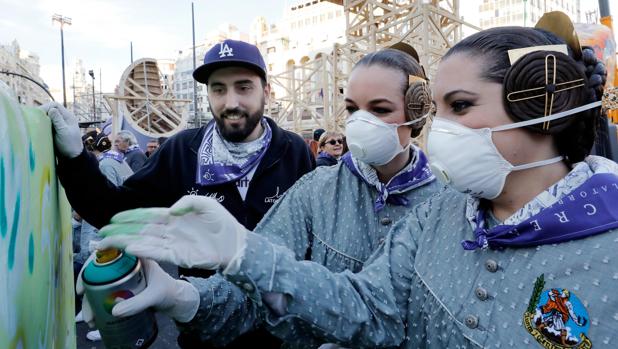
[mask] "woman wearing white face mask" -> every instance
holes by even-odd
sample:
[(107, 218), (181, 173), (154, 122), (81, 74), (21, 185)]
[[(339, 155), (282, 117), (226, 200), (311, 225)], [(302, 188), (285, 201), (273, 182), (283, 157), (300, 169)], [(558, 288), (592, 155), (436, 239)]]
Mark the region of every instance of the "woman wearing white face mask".
[(311, 264), (294, 263), (285, 248), (270, 245), (259, 236), (249, 234), (242, 254), (223, 263), (229, 278), (253, 284), (260, 290), (285, 294), (285, 303), (270, 303), (267, 316), (279, 335), (301, 341), (321, 337), (354, 347), (395, 346), (410, 348), (529, 347), (562, 348), (616, 347), (616, 311), (618, 307), (615, 247), (618, 236), (618, 165), (608, 160), (588, 155), (594, 141), (605, 71), (589, 49), (581, 51), (579, 44), (568, 47), (555, 35), (539, 29), (508, 27), (490, 29), (471, 36), (454, 46), (442, 60), (435, 80), (434, 97), (437, 112), (427, 144), (433, 166), (454, 189), (448, 189), (421, 205), (394, 227), (382, 253), (358, 274), (334, 274)]
[[(410, 145), (411, 139), (420, 133), (430, 108), (431, 96), (421, 66), (407, 53), (391, 48), (366, 55), (353, 69), (346, 90), (346, 103), (349, 114), (346, 136), (351, 149), (337, 165), (319, 168), (303, 177), (281, 197), (275, 192), (271, 200), (278, 200), (254, 231), (272, 242), (294, 250), (295, 259), (314, 261), (334, 272), (345, 271), (358, 272), (372, 253), (381, 246), (393, 224), (402, 217), (413, 207), (437, 192), (440, 186), (431, 172), (424, 154), (417, 148)], [(249, 301), (240, 289), (218, 276), (207, 279), (189, 279), (200, 292), (203, 301), (194, 319), (184, 326), (200, 328), (201, 341), (209, 340), (216, 345), (227, 345), (234, 337), (252, 327), (259, 315), (253, 310), (255, 305)], [(132, 309), (119, 314), (127, 315), (149, 306), (157, 306), (158, 299), (137, 298), (119, 304), (118, 309)], [(178, 255), (189, 256), (191, 248), (200, 248), (199, 243), (177, 249)], [(174, 251), (174, 247), (167, 243), (164, 249)], [(198, 224), (203, 228), (213, 224)], [(181, 265), (186, 261), (176, 260)]]
[[(259, 235), (239, 231), (235, 236), (241, 242), (230, 252), (210, 258), (206, 268), (221, 268), (230, 280), (239, 283), (257, 303), (266, 302), (265, 317), (273, 333), (300, 344), (322, 339), (354, 347), (457, 348), (488, 347), (615, 348), (618, 338), (615, 331), (618, 281), (615, 247), (618, 236), (618, 165), (605, 159), (588, 156), (594, 140), (605, 69), (587, 49), (582, 51), (571, 36), (566, 41), (548, 32), (534, 28), (508, 27), (485, 30), (465, 39), (453, 47), (442, 60), (435, 82), (436, 122), (430, 134), (428, 147), (435, 167), (456, 191), (449, 188), (414, 209), (413, 213), (395, 225), (384, 245), (384, 253), (365, 265), (363, 272), (335, 274), (314, 263), (296, 262), (294, 253), (281, 246), (273, 245)], [(221, 244), (218, 227), (203, 233), (204, 244)], [(203, 202), (204, 212), (216, 212), (215, 202)], [(177, 217), (168, 226), (181, 223), (189, 218)], [(569, 34), (568, 20), (559, 24)], [(272, 293), (285, 295), (272, 302)], [(515, 124), (530, 119), (532, 124)], [(468, 166), (477, 169), (467, 174)]]

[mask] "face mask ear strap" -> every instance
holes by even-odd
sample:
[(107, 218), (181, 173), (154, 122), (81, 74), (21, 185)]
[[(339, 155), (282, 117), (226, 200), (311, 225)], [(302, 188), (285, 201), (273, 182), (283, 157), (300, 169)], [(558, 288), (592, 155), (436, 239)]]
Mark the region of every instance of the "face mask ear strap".
[(602, 101), (599, 101), (591, 103), (579, 107), (551, 115), (519, 122), (513, 123), (491, 128), (491, 131), (495, 132), (518, 128), (551, 121), (579, 113), (586, 110), (591, 109), (602, 106)]
[(562, 156), (558, 156), (553, 158), (538, 161), (521, 165), (513, 166), (513, 171), (517, 171), (524, 170), (547, 165), (559, 162), (563, 160), (565, 158)]
[(428, 114), (426, 114), (422, 116), (421, 117), (414, 120), (408, 121), (397, 126), (409, 126), (425, 121), (426, 117), (427, 119)]

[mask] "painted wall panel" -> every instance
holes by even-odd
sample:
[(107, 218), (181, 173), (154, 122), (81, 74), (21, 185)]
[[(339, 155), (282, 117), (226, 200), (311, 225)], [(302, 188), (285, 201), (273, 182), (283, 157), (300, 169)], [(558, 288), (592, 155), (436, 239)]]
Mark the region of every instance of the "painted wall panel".
[(75, 335), (70, 208), (57, 179), (50, 121), (44, 113), (38, 109), (20, 105), (0, 90), (0, 348), (6, 349), (23, 348), (75, 348)]

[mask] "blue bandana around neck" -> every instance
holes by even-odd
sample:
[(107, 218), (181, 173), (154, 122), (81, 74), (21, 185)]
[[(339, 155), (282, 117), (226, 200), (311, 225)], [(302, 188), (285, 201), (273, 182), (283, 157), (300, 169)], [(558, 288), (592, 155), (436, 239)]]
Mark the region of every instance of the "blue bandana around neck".
[(413, 158), (410, 164), (394, 177), (386, 184), (380, 183), (372, 184), (361, 171), (358, 165), (358, 160), (351, 156), (351, 152), (347, 152), (342, 158), (342, 161), (345, 165), (354, 175), (362, 180), (367, 184), (377, 189), (379, 194), (374, 203), (374, 211), (377, 212), (384, 208), (387, 203), (400, 206), (409, 206), (409, 201), (403, 193), (427, 184), (435, 180), (435, 177), (429, 168), (427, 158), (421, 150), (412, 146), (411, 155)]
[(125, 153), (127, 154), (136, 151), (141, 151), (141, 149), (139, 145), (137, 144), (133, 144), (135, 145), (131, 145), (126, 149)]
[(489, 229), (485, 228), (486, 224), (486, 209), (479, 209), (476, 218), (475, 240), (462, 240), (462, 247), (467, 250), (484, 249), (488, 248), (527, 247), (564, 242), (583, 238), (605, 232), (618, 227), (618, 176), (610, 173), (601, 173), (593, 175), (581, 185), (552, 205), (520, 223), (516, 225), (499, 225)]
[(107, 158), (115, 160), (120, 163), (122, 163), (123, 162), (125, 157), (123, 153), (113, 150), (109, 150), (100, 155), (100, 159), (101, 159)]
[[(215, 122), (211, 122), (206, 128), (202, 142), (199, 149), (196, 179), (196, 183), (205, 186), (216, 185), (235, 181), (246, 176), (253, 169), (258, 165), (265, 154), (270, 144), (272, 137), (272, 132), (270, 127), (266, 121), (262, 119), (261, 123), (264, 129), (263, 135), (259, 138), (251, 149), (245, 148), (247, 144), (243, 143), (235, 143), (229, 142), (222, 138), (217, 130)], [(234, 150), (234, 154), (229, 148), (240, 148)], [(223, 144), (218, 147), (217, 144)]]
[(332, 160), (337, 161), (339, 160), (330, 154), (324, 151), (321, 151), (318, 155), (318, 159), (323, 158), (334, 159)]

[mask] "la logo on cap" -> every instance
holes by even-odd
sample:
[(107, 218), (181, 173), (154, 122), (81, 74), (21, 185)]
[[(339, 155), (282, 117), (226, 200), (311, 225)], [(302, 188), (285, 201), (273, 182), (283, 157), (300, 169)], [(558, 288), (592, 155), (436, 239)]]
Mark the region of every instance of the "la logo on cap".
[(222, 58), (226, 57), (230, 57), (234, 56), (233, 51), (233, 49), (228, 46), (227, 43), (223, 42), (220, 45), (219, 57)]

